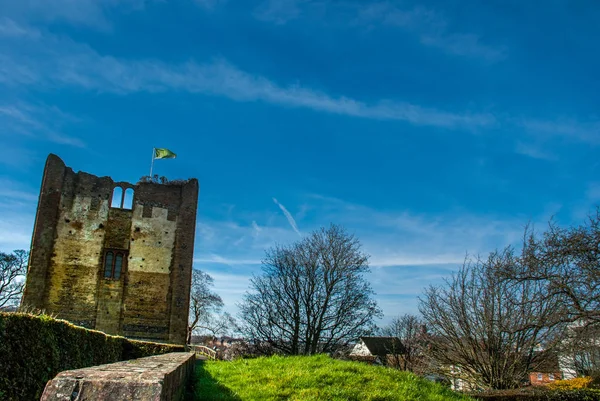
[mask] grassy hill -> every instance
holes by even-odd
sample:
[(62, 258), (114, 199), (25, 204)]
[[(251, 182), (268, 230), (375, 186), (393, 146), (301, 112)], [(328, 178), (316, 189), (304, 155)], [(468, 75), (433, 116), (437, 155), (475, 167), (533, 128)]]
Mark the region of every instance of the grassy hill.
[(354, 362), (335, 360), (323, 355), (307, 357), (274, 357), (251, 359), (241, 359), (233, 362), (219, 361), (208, 361), (200, 363), (196, 372), (195, 400), (301, 400), (305, 401), (312, 400), (401, 400), (405, 401), (418, 400), (422, 401), (461, 400), (471, 400), (439, 385), (405, 372)]

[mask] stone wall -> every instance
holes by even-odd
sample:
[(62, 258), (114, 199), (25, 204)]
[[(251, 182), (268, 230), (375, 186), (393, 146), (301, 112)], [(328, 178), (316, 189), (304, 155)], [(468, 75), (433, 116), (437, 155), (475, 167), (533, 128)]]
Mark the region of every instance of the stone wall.
[(122, 362), (62, 372), (47, 384), (40, 401), (101, 400), (158, 401), (171, 401), (182, 400), (185, 394), (186, 385), (194, 370), (194, 353), (171, 353), (162, 355), (143, 358)]
[[(33, 237), (26, 285), (22, 303), (45, 311), (84, 327), (97, 329), (107, 333), (148, 340), (185, 343), (188, 314), (198, 191), (198, 182), (194, 179), (170, 184), (114, 182), (110, 177), (98, 177), (82, 172), (75, 173), (57, 156), (50, 154), (47, 160), (40, 195)], [(124, 256), (119, 277), (106, 277), (104, 268), (108, 251)], [(133, 190), (132, 209), (123, 208), (120, 202), (125, 197), (118, 197), (116, 207), (111, 207), (114, 189)]]

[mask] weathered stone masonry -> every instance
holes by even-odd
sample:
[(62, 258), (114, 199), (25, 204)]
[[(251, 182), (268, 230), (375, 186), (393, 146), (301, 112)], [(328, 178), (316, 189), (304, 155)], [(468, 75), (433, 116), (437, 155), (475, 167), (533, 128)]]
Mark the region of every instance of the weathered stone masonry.
[[(82, 326), (132, 338), (177, 343), (185, 343), (188, 315), (198, 192), (198, 181), (194, 179), (170, 184), (113, 182), (110, 177), (98, 177), (82, 172), (74, 173), (57, 155), (49, 154), (45, 167), (32, 241), (27, 279), (22, 304), (41, 309)], [(114, 189), (120, 191), (133, 190), (133, 203), (130, 209), (121, 204), (111, 207)]]

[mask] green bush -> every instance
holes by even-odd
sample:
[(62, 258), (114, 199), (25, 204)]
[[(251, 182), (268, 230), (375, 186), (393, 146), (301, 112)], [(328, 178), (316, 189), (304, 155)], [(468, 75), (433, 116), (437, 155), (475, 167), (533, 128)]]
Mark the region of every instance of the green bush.
[(61, 371), (86, 367), (170, 352), (180, 352), (185, 350), (183, 346), (129, 340), (123, 337), (111, 336), (95, 330), (90, 330), (44, 315), (37, 315), (22, 313), (0, 313), (0, 400), (39, 400), (46, 383)]

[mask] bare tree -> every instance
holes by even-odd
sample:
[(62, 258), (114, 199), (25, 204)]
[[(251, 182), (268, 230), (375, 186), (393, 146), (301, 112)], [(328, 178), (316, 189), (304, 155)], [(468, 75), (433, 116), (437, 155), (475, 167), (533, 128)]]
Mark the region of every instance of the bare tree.
[(251, 291), (246, 293), (240, 307), (240, 315), (244, 323), (244, 331), (247, 337), (260, 342), (266, 342), (286, 354), (310, 354), (333, 351), (372, 329), (374, 319), (382, 314), (372, 296), (373, 291), (363, 275), (369, 271), (368, 256), (361, 251), (359, 241), (339, 226), (332, 225), (328, 228), (317, 230), (303, 240), (288, 246), (277, 246), (268, 250), (262, 266), (262, 275), (251, 278)]
[(543, 302), (550, 299), (558, 299), (567, 307), (564, 314), (557, 317), (566, 322), (578, 322), (588, 325), (600, 325), (600, 210), (596, 210), (596, 214), (592, 216), (582, 225), (568, 228), (561, 228), (554, 222), (550, 222), (548, 230), (541, 235), (537, 235), (533, 230), (526, 230), (525, 234), (523, 263), (506, 268), (503, 273), (509, 278), (521, 282), (526, 281), (535, 282), (539, 289), (532, 302)]
[(201, 328), (206, 328), (206, 323), (212, 319), (214, 314), (219, 312), (223, 306), (223, 301), (219, 295), (212, 291), (211, 287), (213, 286), (214, 280), (209, 274), (200, 270), (194, 269), (192, 273), (192, 278), (190, 300), (190, 307), (188, 333), (187, 343), (191, 343), (192, 334)]
[(483, 388), (502, 389), (518, 387), (526, 380), (528, 374), (544, 357), (540, 351), (540, 344), (548, 353), (559, 340), (562, 326), (555, 324), (555, 314), (563, 311), (557, 299), (550, 299), (543, 302), (529, 302), (540, 290), (539, 283), (528, 281), (516, 282), (504, 279), (498, 272), (519, 265), (523, 260), (516, 256), (511, 248), (491, 253), (487, 259), (467, 260), (460, 270), (449, 279), (444, 287), (430, 287), (420, 301), (420, 310), (430, 331), (428, 338), (428, 352), (437, 363), (440, 370), (445, 370), (447, 375), (457, 375), (474, 387)]
[(383, 335), (398, 338), (404, 346), (401, 353), (393, 353), (396, 359), (397, 366), (402, 370), (421, 373), (424, 362), (424, 348), (426, 341), (425, 323), (417, 316), (409, 314), (405, 314), (395, 318), (385, 327), (381, 330)]
[(18, 304), (22, 294), (25, 281), (24, 278), (26, 274), (27, 270), (28, 252), (21, 250), (16, 250), (9, 254), (0, 252), (0, 308), (8, 306), (14, 306)]

